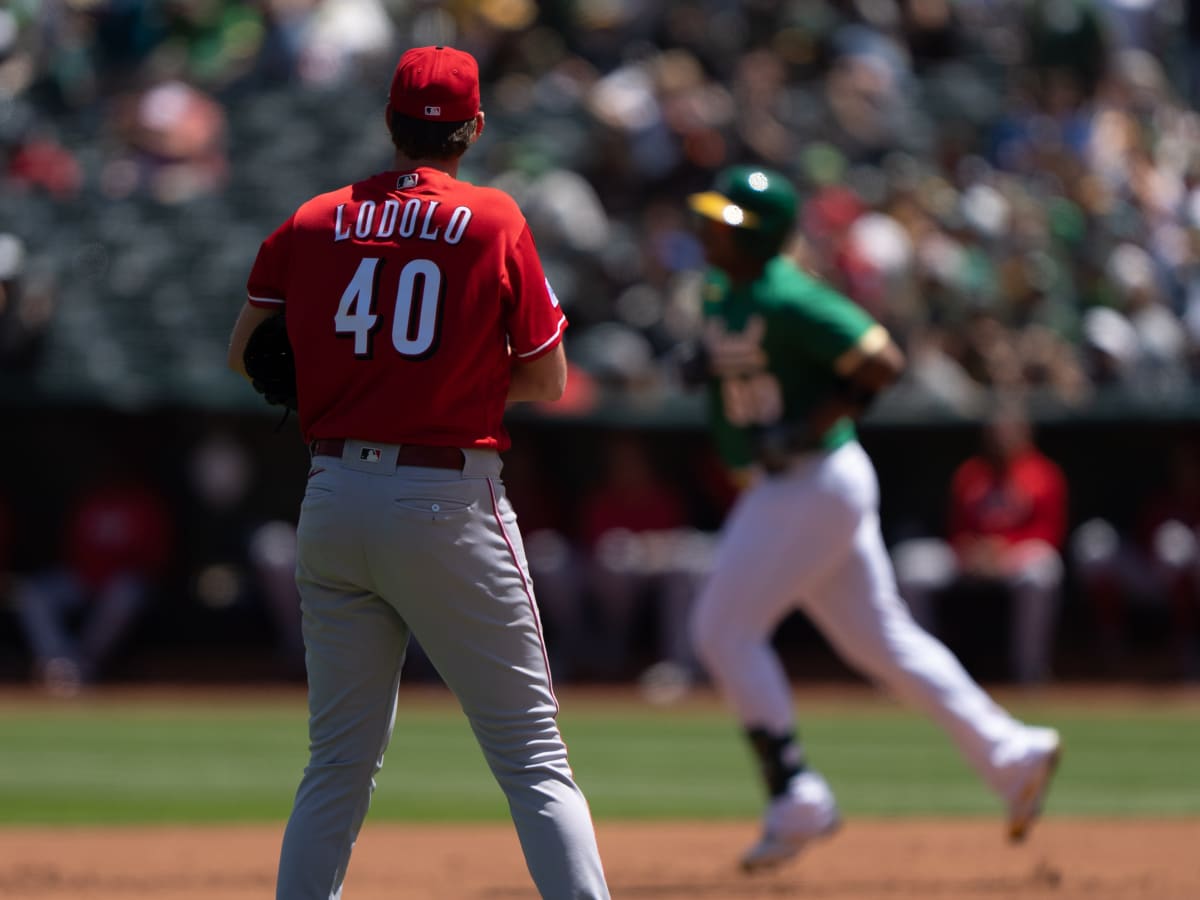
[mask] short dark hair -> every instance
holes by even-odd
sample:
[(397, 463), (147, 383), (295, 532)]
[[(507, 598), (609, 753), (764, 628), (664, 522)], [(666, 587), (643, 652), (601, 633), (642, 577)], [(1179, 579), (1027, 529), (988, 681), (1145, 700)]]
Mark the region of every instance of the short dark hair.
[(468, 149), (475, 134), (476, 127), (474, 118), (459, 122), (436, 122), (404, 116), (393, 111), (389, 116), (389, 128), (394, 146), (409, 159), (454, 159), (459, 157)]

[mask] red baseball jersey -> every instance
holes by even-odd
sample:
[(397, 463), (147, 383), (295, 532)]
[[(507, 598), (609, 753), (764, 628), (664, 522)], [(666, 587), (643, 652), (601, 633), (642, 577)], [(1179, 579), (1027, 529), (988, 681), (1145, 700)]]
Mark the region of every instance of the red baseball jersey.
[(567, 321), (544, 273), (527, 223), (513, 199), (499, 190), (471, 185), (432, 167), (405, 172), (386, 172), (308, 201), (263, 242), (248, 281), (249, 302), (256, 307), (286, 309), (288, 336), (295, 351), (300, 423), (305, 439), (348, 438), (394, 443), (506, 449), (510, 441), (502, 423), (513, 357), (531, 362), (559, 344)]
[(952, 543), (980, 536), (1002, 537), (1009, 545), (1037, 538), (1055, 547), (1062, 547), (1066, 535), (1068, 494), (1066, 480), (1058, 465), (1036, 450), (1029, 450), (1013, 460), (1006, 471), (999, 472), (981, 457), (972, 457), (960, 465), (952, 479), (949, 535)]
[(174, 542), (172, 521), (164, 501), (154, 490), (136, 483), (115, 482), (102, 485), (83, 497), (71, 514), (65, 537), (65, 556), (74, 572), (91, 588), (99, 588), (116, 575), (133, 574), (153, 578), (163, 574), (169, 562)]

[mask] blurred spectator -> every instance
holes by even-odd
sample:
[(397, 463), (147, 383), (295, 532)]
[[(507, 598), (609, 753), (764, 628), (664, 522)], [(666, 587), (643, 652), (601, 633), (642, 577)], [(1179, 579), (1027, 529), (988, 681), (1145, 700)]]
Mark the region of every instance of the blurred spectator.
[(102, 188), (109, 197), (119, 198), (141, 191), (163, 204), (183, 203), (200, 195), (216, 192), (225, 185), (228, 175), (225, 141), (226, 116), (223, 107), (212, 97), (197, 88), (178, 80), (167, 80), (123, 99), (116, 122), (117, 133), (122, 142), (122, 152), (106, 165), (102, 178)]
[(19, 580), (14, 593), (16, 609), (32, 654), (34, 678), (52, 693), (69, 697), (102, 675), (122, 641), (126, 639), (158, 589), (175, 549), (173, 523), (163, 498), (153, 486), (132, 475), (98, 479), (79, 494), (66, 518), (59, 561), (52, 567)]
[(949, 519), (946, 539), (916, 538), (900, 543), (892, 549), (900, 591), (917, 619), (933, 632), (937, 628), (935, 602), (967, 602), (970, 589), (991, 585), (1007, 589), (1013, 605), (1010, 633), (1009, 658), (1012, 677), (1024, 684), (1042, 683), (1052, 675), (1051, 662), (1063, 574), (1062, 551), (1067, 521), (1067, 486), (1060, 467), (1037, 449), (1023, 408), (1008, 402), (989, 418), (983, 429), (981, 452), (962, 463), (954, 472), (950, 487)]
[(1167, 304), (1156, 265), (1148, 252), (1134, 244), (1124, 243), (1115, 248), (1107, 263), (1109, 279), (1117, 304), (1116, 308), (1100, 307), (1090, 310), (1085, 320), (1086, 346), (1101, 354), (1093, 378), (1118, 378), (1128, 387), (1146, 393), (1162, 393), (1180, 389), (1188, 378), (1188, 336), (1183, 323)]
[(1117, 311), (1107, 307), (1097, 307), (1088, 311), (1083, 320), (1083, 350), (1087, 369), (1092, 382), (1099, 387), (1128, 386), (1137, 382), (1137, 374), (1141, 364), (1141, 350), (1137, 332), (1129, 321)]
[(192, 81), (212, 88), (232, 82), (246, 74), (252, 66), (263, 41), (262, 4), (240, 0), (166, 0), (142, 15), (147, 24), (161, 24), (161, 41), (155, 47), (148, 67), (152, 69), (172, 69)]
[(0, 372), (30, 370), (36, 366), (44, 348), (44, 339), (54, 311), (54, 296), (49, 278), (30, 277), (27, 267), (24, 242), (14, 234), (0, 232)]
[(648, 338), (636, 329), (620, 322), (612, 321), (595, 325), (572, 343), (572, 354), (577, 364), (596, 385), (632, 396), (650, 396), (660, 384), (661, 373), (654, 361), (654, 348)]
[(1118, 674), (1130, 644), (1129, 609), (1149, 610), (1160, 616), (1165, 606), (1170, 629), (1168, 642), (1177, 673), (1191, 679), (1200, 678), (1200, 439), (1183, 440), (1170, 448), (1164, 484), (1139, 506), (1132, 529), (1122, 534), (1113, 522), (1099, 517), (1083, 523), (1072, 536), (1071, 547), (1083, 597), (1087, 602), (1095, 624), (1098, 654), (1107, 674)]
[(930, 124), (914, 102), (909, 59), (891, 36), (865, 25), (853, 24), (837, 30), (831, 39), (832, 63), (823, 83), (821, 122), (812, 124), (816, 132), (840, 151), (850, 164), (880, 164), (886, 155), (898, 151), (923, 151), (929, 149)]
[(1154, 45), (1159, 27), (1156, 15), (1165, 4), (1160, 0), (1097, 0), (1097, 6), (1103, 14), (1106, 26), (1106, 31), (1114, 43), (1124, 47), (1147, 49)]
[(296, 542), (294, 522), (270, 518), (254, 511), (249, 493), (255, 478), (250, 451), (230, 432), (214, 429), (198, 442), (190, 455), (188, 476), (191, 498), (185, 522), (186, 561), (192, 598), (202, 607), (217, 612), (228, 609), (264, 611), (276, 638), (279, 673), (291, 677), (302, 677), (305, 669), (299, 596), (295, 584)]
[(624, 677), (641, 641), (635, 626), (642, 622), (643, 603), (653, 604), (656, 615), (652, 625), (657, 639), (652, 651), (658, 662), (668, 663), (682, 679), (690, 679), (697, 671), (686, 628), (687, 617), (706, 559), (701, 549), (702, 537), (692, 529), (682, 496), (654, 468), (642, 439), (635, 435), (617, 433), (604, 444), (601, 481), (581, 499), (579, 514), (580, 540), (587, 558), (588, 583), (594, 603), (595, 627), (592, 637), (601, 676)]
[(5, 176), (11, 189), (40, 190), (55, 200), (67, 200), (77, 195), (83, 187), (83, 170), (73, 154), (50, 135), (27, 135), (10, 146)]
[(1029, 61), (1034, 75), (1041, 108), (1051, 112), (1070, 109), (1093, 93), (1103, 73), (1109, 41), (1101, 12), (1092, 0), (1049, 0), (1049, 2), (1023, 3), (1024, 30), (1028, 45)]
[(383, 3), (377, 0), (274, 0), (270, 5), (276, 15), (296, 15), (298, 9), (305, 8), (297, 60), (300, 77), (310, 83), (329, 83), (341, 81), (357, 73), (357, 67), (374, 59), (386, 59), (386, 65), (392, 65), (391, 53), (394, 48), (395, 27)]

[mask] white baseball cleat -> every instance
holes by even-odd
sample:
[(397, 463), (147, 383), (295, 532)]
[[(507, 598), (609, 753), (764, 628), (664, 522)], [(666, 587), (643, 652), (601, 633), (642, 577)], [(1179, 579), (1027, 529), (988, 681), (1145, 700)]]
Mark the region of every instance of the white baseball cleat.
[(743, 854), (740, 863), (743, 872), (754, 872), (778, 866), (798, 855), (805, 846), (818, 839), (832, 835), (840, 825), (840, 816), (831, 790), (822, 776), (815, 772), (805, 772), (793, 777), (786, 794), (772, 801), (764, 817), (764, 829), (761, 838)]
[(1015, 843), (1023, 841), (1040, 814), (1054, 774), (1062, 754), (1061, 735), (1053, 728), (1031, 728), (1027, 757), (1020, 765), (1027, 771), (1016, 781), (1016, 786), (1008, 802), (1007, 829), (1009, 840)]

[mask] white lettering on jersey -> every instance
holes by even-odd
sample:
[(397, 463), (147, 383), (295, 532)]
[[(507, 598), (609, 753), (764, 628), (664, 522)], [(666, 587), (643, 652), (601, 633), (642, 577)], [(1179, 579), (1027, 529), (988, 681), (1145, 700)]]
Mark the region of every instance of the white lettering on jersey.
[[(385, 240), (397, 237), (435, 241), (440, 240), (451, 245), (458, 244), (464, 236), (473, 214), (469, 207), (459, 206), (454, 209), (444, 229), (433, 222), (441, 201), (411, 198), (401, 204), (398, 199), (388, 198), (381, 205), (368, 199), (359, 205), (353, 227), (346, 220), (346, 204), (338, 204), (335, 213), (334, 242), (346, 241), (352, 236), (360, 240)], [(550, 294), (555, 306), (558, 302), (551, 289)]]
[(377, 204), (373, 201), (368, 200), (361, 204), (359, 209), (355, 227), (355, 235), (357, 238), (364, 239), (370, 236), (373, 225)]
[(400, 205), (398, 200), (390, 198), (384, 202), (381, 213), (379, 226), (375, 236), (378, 239), (384, 239), (389, 237), (394, 233), (400, 209)]
[(722, 408), (727, 421), (736, 428), (774, 424), (782, 418), (783, 410), (782, 387), (777, 377), (768, 370), (768, 357), (762, 345), (767, 330), (762, 316), (754, 315), (749, 318), (742, 332), (729, 332), (721, 320), (714, 318), (707, 321), (703, 337), (712, 369), (720, 378)]
[(545, 284), (551, 303), (554, 308), (559, 308), (560, 302), (555, 293), (547, 277), (545, 280)]
[(339, 204), (336, 210), (334, 242), (339, 242), (350, 238), (350, 229), (349, 225), (343, 226), (343, 221), (345, 204)]
[(398, 231), (399, 236), (405, 238), (412, 237), (415, 231), (417, 220), (421, 205), (421, 201), (417, 199), (410, 199), (405, 203), (402, 214)]
[(453, 212), (447, 226), (444, 238), (445, 242), (452, 245), (459, 243), (464, 235), (472, 216), (471, 210), (464, 206), (459, 206)]
[(420, 235), (420, 239), (427, 240), (437, 240), (441, 228), (434, 227), (431, 232), (432, 217), (436, 209), (440, 204), (438, 201), (430, 201), (430, 202), (425, 214)]

